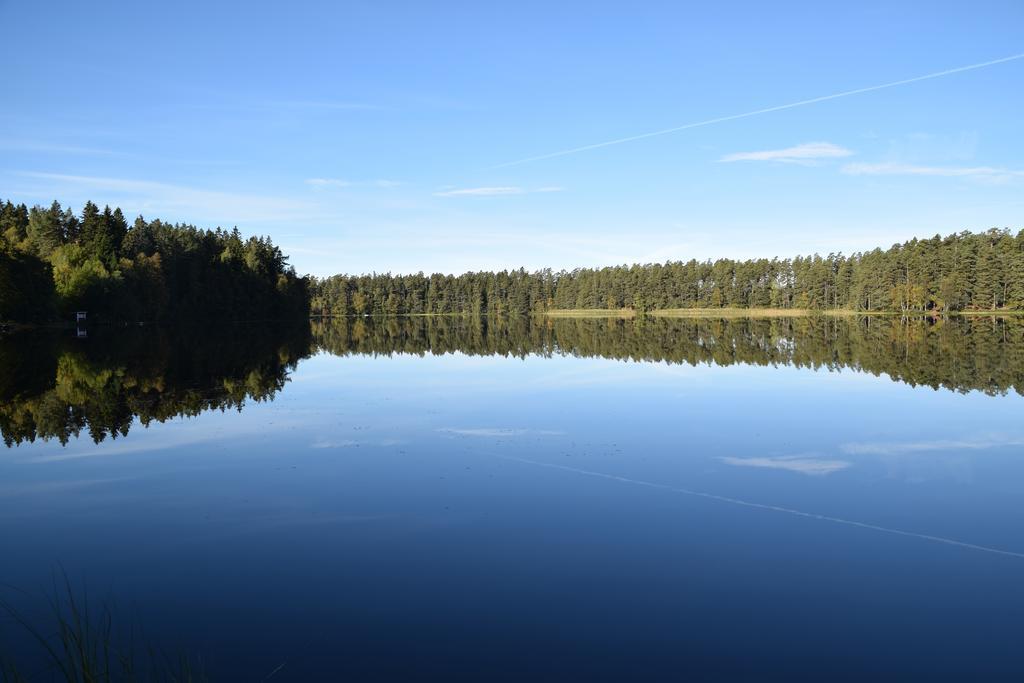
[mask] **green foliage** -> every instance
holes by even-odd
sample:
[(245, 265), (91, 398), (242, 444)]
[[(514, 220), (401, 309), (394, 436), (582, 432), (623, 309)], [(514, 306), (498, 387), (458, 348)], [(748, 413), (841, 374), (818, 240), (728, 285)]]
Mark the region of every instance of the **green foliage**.
[(314, 315), (479, 314), (524, 314), (546, 310), (631, 308), (639, 312), (683, 308), (733, 308), (762, 307), (830, 310), (897, 311), (907, 313), (1024, 309), (1024, 232), (1013, 236), (1008, 230), (992, 230), (980, 234), (965, 233), (910, 242), (849, 256), (835, 254), (779, 259), (688, 261), (554, 272), (545, 270), (529, 273), (524, 271), (472, 272), (457, 276), (439, 274), (338, 276), (313, 281), (311, 309)]
[(29, 322), (45, 320), (53, 315), (55, 302), (54, 293), (54, 283), (49, 264), (31, 255), (5, 248), (0, 243), (0, 320), (15, 320)]
[(0, 206), (0, 237), (7, 246), (14, 248), (20, 248), (24, 246), (28, 233), (29, 216), (27, 207), (23, 204), (15, 206), (9, 200)]
[(58, 247), (51, 255), (54, 283), (64, 311), (85, 310), (96, 310), (104, 305), (110, 291), (120, 286), (120, 278), (112, 274), (97, 257), (91, 255), (79, 244), (68, 244)]
[(46, 210), (34, 206), (29, 212), (29, 220), (26, 231), (26, 237), (30, 250), (40, 258), (45, 258), (62, 244), (65, 240), (65, 227), (63, 223), (64, 216), (59, 203), (55, 202)]
[[(267, 237), (242, 238), (239, 231), (207, 230), (137, 217), (130, 228), (120, 209), (103, 208), (87, 201), (79, 218), (55, 201), (49, 208), (17, 206), (7, 202), (0, 206), (0, 271), (0, 319), (35, 321), (54, 316), (55, 311), (65, 318), (75, 310), (87, 310), (92, 321), (152, 321), (174, 319), (265, 320), (308, 315), (308, 280), (297, 276), (284, 255)], [(52, 280), (46, 285), (24, 274), (52, 267)]]
[[(238, 230), (206, 230), (137, 217), (130, 228), (120, 210), (87, 202), (79, 219), (55, 202), (48, 209), (0, 204), (0, 248), (8, 256), (0, 262), (0, 316), (21, 320), (36, 319), (52, 313), (55, 295), (60, 314), (87, 309), (91, 319), (129, 321), (211, 318), (241, 320), (274, 319), (295, 316), (462, 314), (467, 315), (525, 315), (549, 310), (630, 308), (642, 313), (666, 309), (767, 307), (789, 309), (930, 312), (1024, 310), (1024, 231), (1015, 235), (1004, 229), (933, 237), (851, 255), (835, 254), (778, 259), (687, 261), (562, 271), (469, 272), (459, 276), (439, 274), (337, 276), (321, 279), (298, 277), (278, 247), (265, 237), (242, 238)], [(39, 288), (18, 283), (23, 273), (33, 269), (31, 257), (51, 264), (55, 286)]]
[(521, 269), (513, 271), (467, 273), (458, 277), (440, 274), (391, 275), (335, 276), (324, 279), (312, 279), (310, 311), (315, 315), (418, 315), (423, 314), (524, 315), (545, 310), (550, 307), (555, 275), (549, 270), (530, 273)]

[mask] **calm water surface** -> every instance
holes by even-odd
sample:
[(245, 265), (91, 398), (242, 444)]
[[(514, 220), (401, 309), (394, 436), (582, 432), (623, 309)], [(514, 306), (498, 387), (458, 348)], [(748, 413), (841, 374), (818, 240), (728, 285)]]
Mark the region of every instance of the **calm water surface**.
[[(496, 322), (443, 319), (340, 320), (290, 332), (243, 326), (221, 330), (91, 330), (87, 340), (22, 335), (0, 341), (0, 547), (0, 577), (7, 600), (37, 616), (55, 570), (104, 599), (109, 598), (160, 647), (199, 655), (211, 680), (323, 680), (923, 679), (1017, 679), (1024, 677), (1020, 627), (1024, 613), (1024, 321), (981, 319), (943, 322), (813, 319)], [(25, 653), (25, 635), (8, 620), (0, 622), (0, 646)]]

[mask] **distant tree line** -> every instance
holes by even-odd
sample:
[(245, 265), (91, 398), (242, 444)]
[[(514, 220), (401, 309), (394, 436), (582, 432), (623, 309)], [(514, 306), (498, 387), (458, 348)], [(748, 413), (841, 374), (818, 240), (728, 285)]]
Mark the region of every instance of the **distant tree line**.
[(299, 278), (270, 238), (242, 237), (237, 230), (208, 230), (139, 217), (129, 226), (121, 211), (87, 202), (79, 216), (55, 202), (48, 208), (7, 203), (0, 204), (0, 320), (45, 320), (81, 309), (102, 320), (227, 319), (271, 319), (292, 316), (404, 315), (430, 314), (521, 315), (564, 309), (632, 309), (640, 312), (678, 308), (757, 308), (921, 312), (1024, 310), (1024, 233), (1000, 229), (913, 240), (883, 249), (844, 255), (742, 260), (725, 259), (562, 270), (471, 272), (460, 275), (338, 275), (326, 278)]
[(920, 312), (1024, 310), (1024, 230), (1014, 234), (1003, 228), (980, 233), (964, 232), (943, 237), (916, 239), (889, 247), (855, 254), (744, 260), (726, 259), (564, 270), (472, 272), (457, 276), (439, 274), (336, 276), (313, 280), (311, 304), (313, 315), (469, 314), (474, 315), (523, 314), (562, 309), (632, 309), (640, 311), (681, 308), (755, 307), (797, 309)]
[(151, 321), (171, 319), (271, 319), (308, 314), (308, 282), (297, 276), (280, 249), (265, 237), (243, 238), (237, 230), (204, 230), (188, 225), (138, 218), (129, 225), (120, 209), (101, 208), (88, 201), (78, 216), (55, 201), (49, 208), (7, 202), (0, 204), (0, 320), (43, 321), (78, 310), (87, 310), (91, 318), (109, 321)]

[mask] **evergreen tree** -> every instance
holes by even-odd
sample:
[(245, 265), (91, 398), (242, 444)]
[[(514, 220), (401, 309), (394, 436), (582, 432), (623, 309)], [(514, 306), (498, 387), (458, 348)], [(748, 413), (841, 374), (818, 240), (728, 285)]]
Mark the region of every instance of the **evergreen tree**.
[(64, 225), (64, 215), (59, 203), (54, 201), (50, 208), (45, 210), (34, 206), (29, 212), (29, 219), (26, 231), (26, 236), (30, 250), (41, 258), (46, 259), (66, 240)]

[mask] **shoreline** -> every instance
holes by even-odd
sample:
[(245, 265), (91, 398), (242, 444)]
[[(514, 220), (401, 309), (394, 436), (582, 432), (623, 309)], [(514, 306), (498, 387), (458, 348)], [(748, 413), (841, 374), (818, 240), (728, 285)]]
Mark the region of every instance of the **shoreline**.
[[(865, 311), (849, 309), (790, 309), (768, 308), (682, 308), (680, 309), (660, 309), (647, 311), (644, 315), (652, 317), (671, 318), (786, 318), (819, 316), (834, 317), (907, 317), (911, 318), (934, 317), (1003, 317), (1024, 315), (1024, 310), (1008, 309), (986, 310), (968, 310), (939, 313), (928, 311), (914, 311), (905, 313), (900, 311)], [(633, 318), (638, 315), (634, 309), (557, 309), (545, 311), (542, 315), (552, 317)]]

